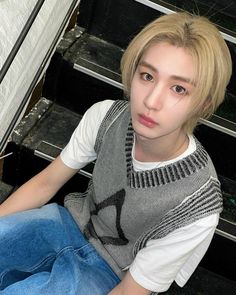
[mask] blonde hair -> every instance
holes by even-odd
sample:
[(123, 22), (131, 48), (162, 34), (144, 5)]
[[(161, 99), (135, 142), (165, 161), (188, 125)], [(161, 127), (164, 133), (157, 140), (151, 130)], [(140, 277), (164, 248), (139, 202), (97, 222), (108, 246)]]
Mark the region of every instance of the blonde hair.
[(161, 42), (167, 42), (175, 46), (184, 48), (192, 56), (195, 68), (195, 78), (194, 82), (196, 86), (193, 97), (192, 106), (192, 117), (187, 121), (183, 127), (188, 133), (192, 133), (200, 117), (205, 119), (210, 117), (217, 108), (223, 102), (225, 95), (226, 87), (230, 79), (232, 71), (232, 63), (229, 50), (217, 27), (206, 18), (201, 16), (191, 15), (185, 12), (181, 12), (162, 16), (147, 25), (132, 41), (124, 53), (121, 62), (122, 81), (124, 86), (125, 93), (129, 97), (130, 93), (131, 83), (135, 72), (139, 62), (144, 53), (154, 44)]

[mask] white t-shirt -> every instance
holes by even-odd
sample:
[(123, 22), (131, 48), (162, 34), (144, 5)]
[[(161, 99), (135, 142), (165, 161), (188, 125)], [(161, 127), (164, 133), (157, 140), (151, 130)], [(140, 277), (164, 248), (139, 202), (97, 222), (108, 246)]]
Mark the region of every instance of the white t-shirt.
[[(154, 292), (165, 292), (174, 280), (179, 286), (183, 286), (187, 281), (199, 263), (208, 248), (219, 220), (219, 214), (213, 214), (209, 216), (198, 220), (191, 224), (175, 230), (163, 238), (149, 241), (144, 249), (139, 251), (129, 269), (134, 280), (143, 287)], [(74, 169), (80, 169), (96, 159), (96, 155), (94, 146), (98, 130), (102, 121), (108, 110), (114, 101), (110, 100), (107, 100), (97, 103), (87, 110), (67, 145), (61, 153), (61, 158), (64, 164)], [(158, 163), (142, 162), (135, 160), (133, 151), (132, 153), (134, 170), (138, 171), (143, 170), (147, 170), (166, 165), (185, 157), (195, 151), (196, 145), (193, 136), (189, 136), (189, 145), (186, 151), (175, 159), (165, 162)]]

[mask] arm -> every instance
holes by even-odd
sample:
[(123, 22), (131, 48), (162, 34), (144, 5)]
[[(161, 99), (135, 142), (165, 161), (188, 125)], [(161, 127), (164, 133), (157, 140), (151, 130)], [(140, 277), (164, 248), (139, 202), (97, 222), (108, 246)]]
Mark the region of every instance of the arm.
[(128, 270), (125, 276), (121, 282), (107, 295), (134, 295), (132, 294), (139, 295), (149, 295), (151, 292), (144, 288), (142, 286), (135, 282), (131, 275), (129, 271)]
[(69, 180), (77, 171), (96, 158), (96, 154), (94, 150), (94, 145), (99, 127), (106, 113), (114, 101), (107, 100), (105, 101), (94, 104), (85, 114), (71, 137), (70, 141), (66, 147), (65, 147), (60, 156), (45, 169), (22, 186), (7, 199), (0, 207), (0, 216), (3, 216), (12, 213), (42, 206), (49, 201), (65, 182)]
[(216, 213), (198, 220), (190, 224), (175, 230), (162, 238), (148, 241), (146, 246), (138, 252), (134, 260), (129, 269), (130, 274), (134, 280), (148, 290), (152, 290), (154, 292), (166, 292), (174, 280), (179, 286), (183, 286), (185, 284), (192, 274), (201, 260), (209, 246), (219, 219), (219, 214)]
[(199, 263), (206, 251), (209, 245), (219, 218), (218, 214), (214, 214), (199, 220), (189, 225), (176, 230), (163, 238), (148, 242), (146, 247), (139, 251), (133, 263), (121, 283), (114, 288), (108, 295), (131, 295), (135, 294), (140, 295), (149, 295), (151, 291), (158, 292), (162, 292), (166, 291), (174, 280), (176, 281), (179, 286), (183, 286), (189, 278)]
[(41, 206), (48, 202), (55, 194), (78, 170), (70, 168), (64, 164), (59, 155), (50, 165), (23, 185), (15, 192), (4, 202), (0, 206), (0, 216), (6, 215), (20, 211), (36, 208)]

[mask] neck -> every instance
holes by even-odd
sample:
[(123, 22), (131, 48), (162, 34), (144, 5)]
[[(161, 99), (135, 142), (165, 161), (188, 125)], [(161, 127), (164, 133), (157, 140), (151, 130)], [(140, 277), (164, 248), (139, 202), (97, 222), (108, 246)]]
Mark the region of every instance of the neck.
[(173, 136), (172, 140), (164, 138), (160, 138), (153, 140), (146, 139), (139, 136), (135, 135), (136, 140), (135, 147), (135, 156), (136, 160), (143, 162), (161, 162), (170, 160), (175, 158), (182, 154), (186, 150), (188, 146), (189, 142), (188, 136), (185, 134), (180, 134), (177, 136)]

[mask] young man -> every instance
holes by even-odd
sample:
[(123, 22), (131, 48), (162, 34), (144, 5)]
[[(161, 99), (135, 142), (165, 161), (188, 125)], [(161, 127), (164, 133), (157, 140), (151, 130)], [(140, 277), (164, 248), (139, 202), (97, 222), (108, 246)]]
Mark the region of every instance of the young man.
[[(199, 118), (210, 116), (222, 101), (231, 73), (231, 58), (227, 47), (217, 28), (204, 18), (183, 13), (177, 13), (160, 17), (143, 29), (128, 47), (122, 59), (122, 76), (126, 94), (130, 101), (105, 101), (97, 103), (88, 110), (60, 156), (44, 170), (20, 188), (0, 206), (0, 218), (0, 271), (1, 277), (0, 294), (15, 294), (16, 290), (24, 294), (81, 294), (137, 295), (165, 292), (174, 280), (182, 287), (194, 271), (207, 249), (214, 233), (222, 207), (220, 185), (214, 167), (208, 154), (192, 134)], [(44, 206), (64, 183), (89, 162), (97, 159), (92, 180), (85, 194), (71, 194), (65, 198), (66, 209), (53, 204)]]

